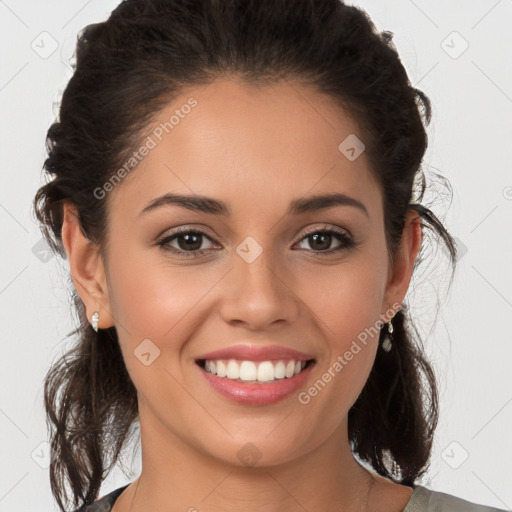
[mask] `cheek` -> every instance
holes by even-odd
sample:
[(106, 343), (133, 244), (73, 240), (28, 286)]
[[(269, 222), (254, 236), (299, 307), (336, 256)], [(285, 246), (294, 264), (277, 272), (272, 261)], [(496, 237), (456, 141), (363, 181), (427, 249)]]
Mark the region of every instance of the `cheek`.
[[(385, 259), (378, 259), (379, 251), (367, 251), (354, 258), (336, 267), (326, 268), (303, 281), (302, 297), (310, 297), (305, 301), (314, 314), (314, 318), (325, 344), (325, 355), (319, 363), (317, 384), (307, 391), (304, 400), (314, 408), (318, 408), (317, 412), (335, 423), (345, 414), (355, 401), (365, 384), (374, 361), (380, 332), (379, 323), (386, 283), (387, 269)], [(328, 422), (327, 429), (335, 427)]]
[(135, 343), (137, 339), (150, 338), (161, 340), (180, 325), (181, 321), (208, 292), (215, 283), (215, 278), (209, 279), (207, 274), (199, 270), (199, 267), (170, 265), (161, 255), (154, 258), (148, 257), (148, 252), (136, 249), (125, 251), (123, 256), (112, 262), (109, 281), (111, 285), (110, 299), (113, 315), (123, 330)]
[[(326, 284), (326, 294), (320, 294), (313, 311), (318, 311), (316, 321), (324, 342), (325, 356), (319, 360), (316, 377), (309, 388), (304, 389), (298, 397), (304, 412), (308, 412), (315, 435), (312, 434), (311, 439), (327, 437), (337, 428), (356, 400), (364, 387), (370, 373), (378, 346), (380, 328), (377, 322), (380, 317), (382, 295), (380, 274), (369, 272), (367, 268), (365, 273), (349, 272)], [(314, 418), (323, 417), (322, 424), (318, 425)]]
[(386, 280), (386, 269), (384, 264), (376, 258), (368, 257), (360, 257), (334, 267), (327, 267), (303, 280), (301, 297), (309, 297), (306, 302), (315, 315), (320, 326), (326, 336), (339, 351), (344, 351), (346, 346), (352, 339), (356, 339), (358, 335), (376, 324), (380, 317), (385, 290)]
[(185, 268), (171, 265), (163, 257), (155, 258), (148, 257), (148, 252), (139, 248), (130, 250), (126, 248), (118, 251), (117, 257), (112, 257), (109, 274), (109, 288), (110, 302), (126, 367), (139, 393), (139, 398), (150, 404), (166, 403), (170, 401), (178, 408), (184, 398), (181, 386), (176, 381), (174, 377), (181, 379), (180, 358), (182, 347), (191, 336), (194, 314), (199, 308), (200, 301), (217, 281), (206, 276), (198, 279), (198, 267)]
[(218, 272), (201, 270), (199, 266), (190, 265), (187, 267), (169, 263), (162, 255), (153, 258), (140, 248), (122, 251), (124, 257), (118, 257), (112, 265), (109, 274), (110, 292), (110, 301), (122, 352), (126, 367), (136, 387), (142, 396), (162, 398), (166, 394), (173, 397), (174, 403), (178, 404), (183, 397), (181, 389), (172, 376), (181, 380), (183, 374), (184, 352), (188, 340), (192, 337), (205, 316), (205, 298), (219, 280)]

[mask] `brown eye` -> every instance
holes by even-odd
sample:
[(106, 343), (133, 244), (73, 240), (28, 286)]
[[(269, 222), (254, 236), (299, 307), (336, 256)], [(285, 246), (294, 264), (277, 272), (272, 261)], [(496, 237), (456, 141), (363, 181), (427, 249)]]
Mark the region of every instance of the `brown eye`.
[[(342, 251), (351, 247), (355, 244), (353, 241), (346, 233), (331, 228), (329, 229), (317, 230), (306, 234), (301, 241), (307, 241), (310, 246), (313, 250), (313, 252), (317, 252), (323, 254), (330, 254)], [(336, 238), (342, 243), (336, 248), (330, 249), (332, 242)]]
[[(205, 238), (212, 242), (212, 241), (205, 233), (200, 230), (192, 230), (188, 228), (176, 230), (163, 238), (158, 243), (158, 245), (165, 249), (180, 255), (189, 256), (201, 256), (207, 249), (201, 249), (204, 239)], [(170, 245), (172, 241), (176, 241), (178, 247)]]

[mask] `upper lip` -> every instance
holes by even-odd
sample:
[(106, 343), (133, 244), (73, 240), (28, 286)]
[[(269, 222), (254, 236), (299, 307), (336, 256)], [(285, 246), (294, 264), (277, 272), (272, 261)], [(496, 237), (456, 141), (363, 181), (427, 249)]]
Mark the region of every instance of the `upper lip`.
[(292, 349), (277, 345), (258, 346), (243, 344), (236, 345), (213, 351), (196, 358), (199, 360), (212, 360), (231, 359), (257, 361), (278, 360), (288, 360), (292, 359), (296, 361), (307, 361), (315, 358), (311, 355)]

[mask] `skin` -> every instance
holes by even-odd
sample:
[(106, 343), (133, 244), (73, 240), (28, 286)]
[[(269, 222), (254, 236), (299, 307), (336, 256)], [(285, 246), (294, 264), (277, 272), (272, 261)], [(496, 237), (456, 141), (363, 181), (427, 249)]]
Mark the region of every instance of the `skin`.
[[(205, 87), (191, 87), (158, 114), (152, 127), (168, 119), (171, 113), (193, 96), (199, 103), (108, 195), (108, 244), (105, 257), (81, 233), (73, 205), (66, 205), (62, 236), (75, 286), (86, 306), (88, 318), (100, 311), (99, 328), (116, 326), (125, 363), (138, 392), (142, 450), (142, 474), (117, 499), (113, 512), (154, 510), (181, 511), (236, 511), (360, 510), (372, 485), (367, 511), (400, 511), (409, 500), (413, 489), (389, 481), (362, 467), (351, 453), (347, 431), (347, 413), (364, 387), (378, 350), (378, 336), (369, 337), (366, 345), (306, 406), (298, 402), (296, 393), (272, 405), (254, 406), (236, 404), (218, 394), (203, 379), (195, 362), (199, 355), (246, 340), (255, 345), (277, 344), (313, 354), (317, 362), (304, 390), (317, 380), (364, 330), (383, 318), (391, 305), (403, 303), (422, 238), (418, 214), (408, 212), (402, 242), (393, 267), (387, 259), (381, 193), (364, 152), (351, 162), (337, 148), (350, 133), (365, 139), (356, 122), (327, 96), (287, 81), (257, 89), (228, 76)], [(230, 217), (194, 212), (175, 206), (164, 206), (139, 217), (140, 212), (152, 198), (168, 192), (205, 195), (227, 202), (233, 212)], [(291, 200), (310, 194), (342, 192), (363, 202), (369, 215), (352, 206), (339, 206), (288, 217), (285, 213)], [(159, 239), (180, 225), (203, 230), (207, 236), (199, 239), (204, 256), (183, 258), (157, 245)], [(303, 233), (328, 227), (348, 230), (358, 245), (327, 256)], [(264, 250), (256, 260), (248, 264), (235, 250), (248, 235), (254, 238)], [(151, 339), (161, 354), (147, 367), (133, 354), (143, 339)], [(248, 467), (236, 455), (250, 441), (261, 454), (256, 466)], [(343, 242), (334, 236), (328, 248), (343, 247)], [(167, 247), (184, 251), (176, 237)]]

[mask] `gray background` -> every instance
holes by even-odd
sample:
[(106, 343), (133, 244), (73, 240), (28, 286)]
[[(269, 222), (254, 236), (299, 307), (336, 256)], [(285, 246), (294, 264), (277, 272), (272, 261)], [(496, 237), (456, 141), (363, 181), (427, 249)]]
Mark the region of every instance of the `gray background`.
[[(352, 3), (367, 10), (379, 30), (390, 29), (412, 83), (430, 96), (434, 109), (424, 166), (447, 177), (455, 190), (451, 207), (447, 196), (432, 206), (458, 241), (462, 253), (452, 288), (446, 293), (449, 267), (443, 250), (437, 251), (431, 270), (413, 279), (409, 296), (424, 339), (425, 349), (435, 363), (441, 395), (441, 418), (435, 442), (430, 471), (422, 481), (425, 486), (500, 508), (512, 508), (511, 436), (512, 404), (510, 317), (512, 313), (511, 231), (512, 211), (512, 73), (510, 53), (512, 49), (512, 0), (487, 1), (401, 0), (392, 1), (366, 0)], [(0, 138), (2, 146), (0, 201), (1, 256), (0, 275), (0, 326), (2, 343), (0, 405), (0, 512), (19, 510), (38, 512), (56, 510), (49, 488), (47, 435), (42, 404), (42, 378), (50, 365), (68, 345), (67, 334), (74, 326), (67, 290), (67, 263), (47, 253), (30, 207), (36, 190), (42, 184), (41, 171), (45, 156), (44, 139), (64, 87), (72, 72), (69, 64), (77, 32), (87, 24), (105, 19), (118, 2), (110, 0), (26, 0), (0, 0)], [(117, 469), (102, 486), (102, 495), (138, 476), (139, 452), (135, 449), (133, 472), (129, 480)], [(434, 327), (436, 299), (442, 304)]]

